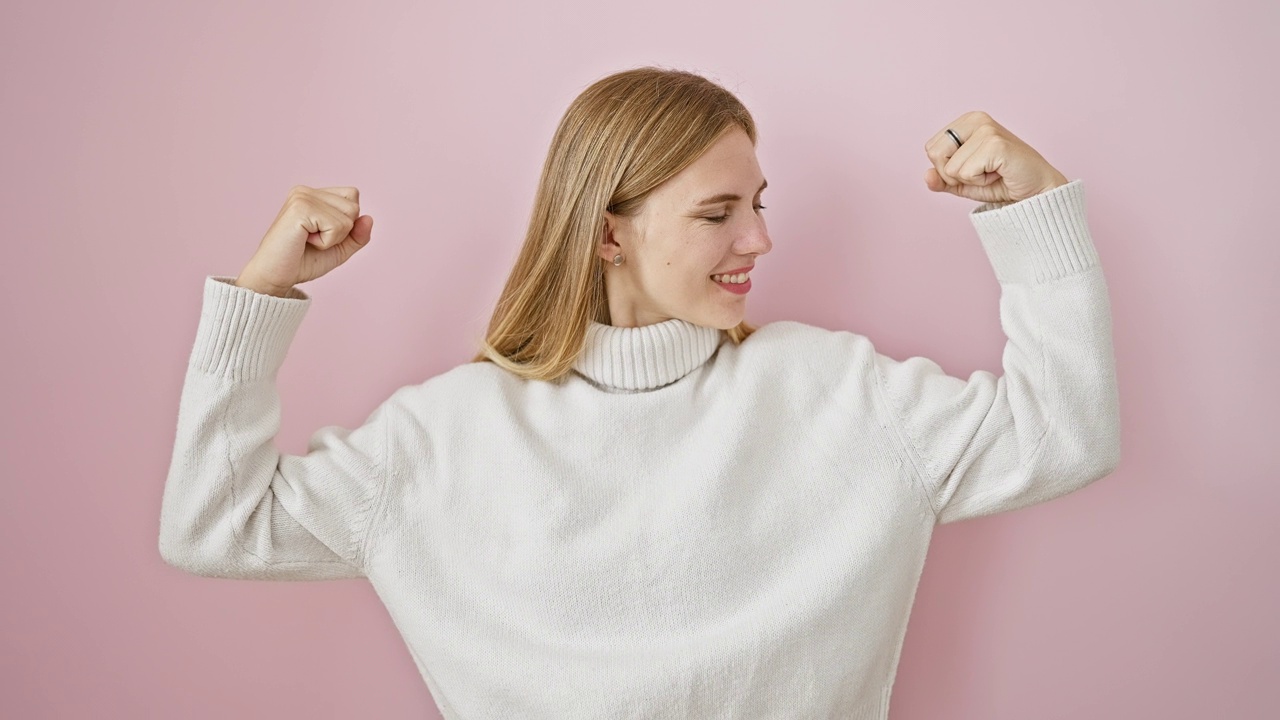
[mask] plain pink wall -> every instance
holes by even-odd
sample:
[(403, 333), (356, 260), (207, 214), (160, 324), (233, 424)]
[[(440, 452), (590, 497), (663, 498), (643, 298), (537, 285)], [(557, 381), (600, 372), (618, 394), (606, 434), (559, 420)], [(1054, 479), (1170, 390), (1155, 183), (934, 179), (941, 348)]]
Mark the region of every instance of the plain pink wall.
[(585, 86), (611, 72), (650, 63), (702, 72), (739, 94), (758, 120), (773, 251), (760, 261), (747, 317), (758, 323), (787, 318), (867, 334), (888, 354), (931, 356), (954, 376), (1001, 368), (998, 286), (966, 215), (975, 203), (925, 189), (923, 142), (966, 110), (984, 109), (1086, 189), (1090, 223), (1112, 291), (1123, 422), (1123, 463), (1114, 475), (1054, 503), (938, 529), (917, 599), (891, 704), (892, 719), (1257, 718), (1280, 703), (1280, 624), (1277, 324), (1280, 235), (1276, 228), (1280, 5), (1274, 2), (662, 3), (561, 2), (492, 6), (458, 3), (7, 3), (0, 29), (0, 200), (4, 221), (2, 432), (0, 715), (9, 718), (437, 717), (435, 707), (392, 623), (366, 581), (280, 584), (197, 578), (163, 564), (157, 549), (160, 498), (172, 447), (179, 390), (197, 323), (204, 275), (239, 273), (293, 184), (357, 186), (376, 223), (372, 245), (337, 272), (305, 287), (316, 298), (279, 378), (285, 412), (280, 448), (298, 454), (319, 425), (357, 423), (391, 391), (469, 360), (520, 244), (544, 154), (561, 113)]

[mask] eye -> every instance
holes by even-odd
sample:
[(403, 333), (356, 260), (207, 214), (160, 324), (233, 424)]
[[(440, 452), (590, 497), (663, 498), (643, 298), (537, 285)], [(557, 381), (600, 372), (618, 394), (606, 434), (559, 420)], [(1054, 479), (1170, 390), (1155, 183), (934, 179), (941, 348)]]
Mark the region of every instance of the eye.
[[(713, 223), (721, 223), (730, 216), (726, 213), (727, 214), (715, 217), (709, 217), (703, 219)], [(765, 209), (765, 206), (761, 205), (754, 206), (757, 210), (761, 210)]]

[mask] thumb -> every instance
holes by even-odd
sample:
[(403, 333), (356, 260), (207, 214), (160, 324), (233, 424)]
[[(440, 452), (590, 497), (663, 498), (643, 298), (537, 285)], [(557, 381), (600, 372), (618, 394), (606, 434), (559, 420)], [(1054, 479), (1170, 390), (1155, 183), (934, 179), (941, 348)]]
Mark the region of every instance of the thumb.
[(982, 178), (978, 179), (976, 184), (967, 184), (949, 185), (945, 183), (935, 169), (931, 167), (926, 171), (925, 180), (927, 187), (933, 192), (945, 192), (963, 198), (979, 202), (992, 202), (1009, 200), (1006, 196), (1007, 192), (1001, 176), (994, 172), (985, 173)]
[(924, 178), (927, 188), (934, 192), (951, 191), (953, 188), (944, 181), (934, 167), (930, 167), (926, 170)]
[(334, 268), (345, 262), (358, 251), (367, 245), (371, 239), (372, 217), (365, 215), (357, 218), (346, 238), (336, 245), (320, 252)]
[(373, 218), (369, 215), (363, 215), (356, 219), (349, 234), (350, 239), (354, 241), (358, 247), (362, 247), (368, 244), (371, 239), (371, 232), (373, 224)]

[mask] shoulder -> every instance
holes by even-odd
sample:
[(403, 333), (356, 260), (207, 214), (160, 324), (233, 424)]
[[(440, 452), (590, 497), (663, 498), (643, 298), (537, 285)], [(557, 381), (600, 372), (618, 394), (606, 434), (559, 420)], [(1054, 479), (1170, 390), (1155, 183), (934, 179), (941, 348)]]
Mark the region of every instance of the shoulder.
[(733, 374), (756, 378), (791, 393), (803, 387), (831, 389), (848, 383), (863, 384), (871, 377), (875, 352), (872, 342), (863, 334), (846, 330), (834, 330), (794, 320), (782, 320), (761, 325), (738, 346), (727, 340), (720, 349), (723, 362), (736, 370)]
[(813, 355), (819, 357), (834, 354), (847, 358), (850, 353), (871, 350), (871, 341), (864, 335), (849, 330), (834, 330), (794, 320), (779, 320), (762, 325), (739, 346), (741, 352), (753, 354), (784, 355)]
[(502, 394), (505, 387), (524, 382), (521, 378), (490, 362), (466, 362), (413, 384), (403, 385), (391, 396), (409, 405), (420, 405), (424, 403), (455, 402), (471, 402), (482, 401), (485, 397)]

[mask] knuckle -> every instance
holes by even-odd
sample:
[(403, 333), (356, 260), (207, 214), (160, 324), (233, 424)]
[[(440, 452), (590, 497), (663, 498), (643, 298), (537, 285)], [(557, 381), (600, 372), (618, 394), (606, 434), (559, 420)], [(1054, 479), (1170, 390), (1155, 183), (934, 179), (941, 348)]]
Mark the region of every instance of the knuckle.
[(329, 193), (346, 201), (351, 201), (358, 202), (359, 196), (359, 192), (358, 188), (351, 186), (335, 186), (327, 189)]

